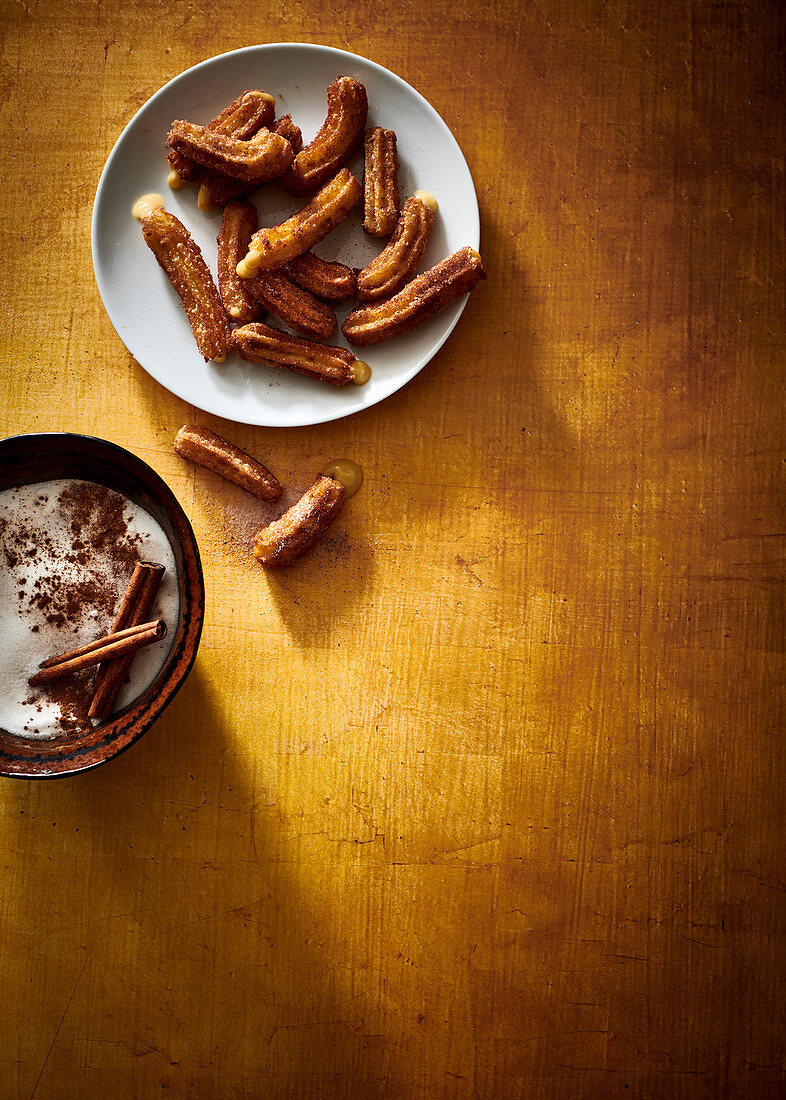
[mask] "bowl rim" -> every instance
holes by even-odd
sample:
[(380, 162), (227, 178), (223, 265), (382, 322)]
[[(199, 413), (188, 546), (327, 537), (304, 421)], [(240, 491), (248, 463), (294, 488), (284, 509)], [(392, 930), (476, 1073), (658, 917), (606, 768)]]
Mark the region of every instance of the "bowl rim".
[[(78, 747), (49, 758), (68, 761), (74, 766), (43, 771), (10, 769), (7, 762), (40, 759), (30, 753), (15, 755), (0, 749), (0, 778), (33, 780), (65, 778), (94, 770), (122, 754), (144, 735), (159, 718), (188, 678), (194, 664), (200, 643), (205, 613), (205, 584), (199, 548), (190, 520), (170, 487), (150, 465), (130, 450), (109, 440), (79, 432), (51, 431), (22, 433), (0, 439), (0, 460), (4, 451), (16, 445), (30, 445), (34, 441), (55, 440), (96, 445), (130, 464), (170, 516), (183, 554), (183, 574), (187, 582), (184, 602), (182, 598), (177, 630), (179, 634), (184, 621), (186, 626), (178, 645), (177, 638), (164, 665), (150, 685), (117, 716), (94, 728), (106, 731), (107, 737), (93, 745)], [(98, 759), (79, 760), (94, 755), (101, 745), (110, 745), (110, 751)], [(178, 658), (189, 644), (191, 651), (183, 666), (177, 669)], [(99, 470), (93, 478), (82, 475), (78, 480), (90, 480), (103, 485)], [(17, 739), (32, 747), (37, 739)], [(121, 741), (122, 735), (130, 730), (131, 734)], [(18, 485), (35, 483), (19, 481)]]

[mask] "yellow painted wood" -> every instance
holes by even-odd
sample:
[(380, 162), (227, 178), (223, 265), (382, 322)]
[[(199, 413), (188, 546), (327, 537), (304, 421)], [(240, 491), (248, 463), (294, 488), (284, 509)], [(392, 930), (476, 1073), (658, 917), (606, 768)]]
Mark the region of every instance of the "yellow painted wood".
[[(203, 554), (208, 600), (203, 644), (190, 680), (157, 726), (125, 756), (82, 778), (44, 783), (0, 782), (0, 1098), (51, 1100), (104, 1097), (541, 1098), (783, 1096), (783, 1058), (783, 564), (783, 75), (779, 60), (780, 6), (763, 0), (650, 4), (551, 0), (380, 5), (131, 3), (38, 2), (3, 6), (0, 212), (3, 232), (0, 430), (92, 432), (131, 448), (165, 477), (191, 516)], [(159, 387), (128, 356), (106, 318), (92, 278), (89, 239), (92, 198), (103, 162), (124, 124), (159, 85), (200, 59), (250, 43), (318, 41), (363, 53), (409, 80), (442, 114), (463, 147), (479, 191), (487, 281), (474, 294), (454, 336), (420, 377), (384, 404), (346, 421), (297, 431), (250, 429), (200, 414)], [(296, 494), (328, 459), (344, 453), (363, 463), (367, 479), (325, 547), (286, 572), (267, 577), (246, 554), (255, 521), (271, 512), (173, 455), (174, 431), (195, 418), (261, 457)]]

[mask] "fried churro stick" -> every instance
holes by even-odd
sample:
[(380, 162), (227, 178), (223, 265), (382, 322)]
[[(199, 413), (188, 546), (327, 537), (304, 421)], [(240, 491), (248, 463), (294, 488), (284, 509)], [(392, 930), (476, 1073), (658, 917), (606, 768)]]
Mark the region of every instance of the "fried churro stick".
[(399, 215), (398, 162), (395, 132), (378, 127), (366, 130), (364, 142), (364, 229), (372, 237), (389, 236), (395, 228)]
[(276, 226), (261, 229), (252, 237), (246, 257), (238, 266), (238, 274), (246, 279), (254, 276), (258, 270), (267, 271), (278, 267), (307, 251), (326, 236), (334, 228), (343, 221), (360, 200), (362, 190), (357, 180), (348, 169), (343, 168), (301, 210), (284, 222)]
[(242, 358), (250, 362), (278, 366), (336, 386), (365, 384), (371, 376), (370, 368), (345, 348), (317, 343), (289, 335), (262, 323), (253, 323), (233, 330), (232, 346)]
[(256, 185), (278, 177), (289, 165), (294, 157), (292, 147), (286, 139), (264, 128), (259, 130), (248, 140), (244, 140), (212, 131), (205, 127), (182, 120), (175, 120), (171, 126), (168, 137), (169, 146), (196, 161), (208, 170), (221, 173)]
[(342, 327), (342, 331), (348, 342), (356, 346), (367, 346), (407, 332), (435, 314), (457, 297), (473, 288), (485, 275), (480, 256), (473, 248), (465, 247), (414, 279), (393, 297), (379, 303), (358, 307), (350, 313)]
[[(201, 209), (207, 210), (213, 207), (222, 207), (234, 199), (246, 199), (258, 186), (217, 172), (206, 172), (200, 187), (198, 202)], [(271, 132), (276, 133), (290, 142), (295, 154), (302, 146), (302, 135), (300, 130), (292, 121), (291, 117), (288, 113), (269, 126)]]
[(263, 465), (242, 450), (208, 429), (193, 425), (184, 425), (177, 433), (174, 442), (174, 449), (182, 457), (211, 470), (263, 500), (274, 501), (281, 496), (282, 488), (275, 476)]
[[(209, 130), (245, 140), (249, 139), (262, 127), (268, 125), (274, 115), (275, 99), (268, 93), (254, 89), (245, 91), (220, 112), (207, 126)], [(203, 167), (194, 160), (172, 149), (167, 156), (171, 168), (169, 184), (172, 189), (178, 189), (184, 181), (191, 182), (201, 179), (204, 172)]]
[(292, 119), (291, 114), (288, 113), (275, 120), (270, 129), (289, 141), (295, 154), (299, 153), (303, 147), (302, 132)]
[(199, 350), (206, 360), (224, 361), (232, 333), (217, 289), (199, 248), (181, 222), (174, 215), (158, 208), (142, 219), (141, 226), (145, 241), (180, 297), (189, 320)]
[(360, 81), (348, 76), (339, 76), (327, 88), (327, 103), (328, 111), (326, 119), (314, 138), (295, 158), (283, 181), (284, 186), (294, 194), (301, 194), (319, 187), (344, 165), (357, 148), (361, 140), (367, 119), (368, 105), (365, 87)]
[(307, 252), (284, 265), (281, 270), (297, 284), (323, 300), (338, 302), (357, 292), (357, 277), (352, 269), (339, 262), (322, 260), (312, 252)]
[(254, 557), (267, 569), (289, 564), (301, 556), (321, 538), (342, 510), (346, 494), (343, 484), (334, 478), (320, 474), (314, 483), (300, 499), (277, 520), (259, 531), (254, 538)]
[(437, 204), (435, 199), (426, 192), (416, 192), (404, 205), (393, 235), (384, 250), (357, 274), (357, 296), (360, 302), (370, 302), (389, 297), (399, 290), (418, 266), (426, 250), (433, 226)]
[(275, 314), (289, 326), (306, 335), (323, 339), (331, 336), (336, 332), (337, 320), (332, 308), (293, 282), (282, 271), (259, 272), (256, 278), (248, 280), (237, 279), (247, 287), (250, 295), (268, 311)]
[(226, 311), (234, 321), (243, 324), (257, 320), (261, 314), (261, 309), (257, 301), (249, 292), (250, 281), (241, 279), (237, 273), (237, 263), (246, 255), (249, 241), (258, 226), (257, 208), (251, 203), (232, 200), (224, 208), (220, 232), (217, 238), (218, 249), (217, 266), (219, 291)]

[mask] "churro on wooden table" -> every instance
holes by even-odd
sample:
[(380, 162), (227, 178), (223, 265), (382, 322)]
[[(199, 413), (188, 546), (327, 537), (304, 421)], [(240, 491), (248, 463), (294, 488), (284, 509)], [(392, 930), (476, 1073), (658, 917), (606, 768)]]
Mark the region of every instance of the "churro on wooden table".
[(367, 363), (357, 359), (349, 349), (318, 343), (286, 334), (261, 322), (257, 322), (235, 329), (232, 335), (232, 347), (246, 361), (267, 365), (278, 366), (336, 386), (364, 385), (372, 375)]
[(183, 224), (173, 215), (162, 209), (156, 209), (141, 219), (141, 227), (144, 238), (182, 302), (200, 352), (206, 360), (223, 361), (229, 345), (231, 333), (229, 322), (218, 291), (200, 250)]
[(263, 500), (274, 501), (280, 497), (282, 488), (275, 476), (261, 463), (233, 444), (206, 428), (193, 425), (184, 425), (177, 433), (174, 443), (174, 449), (180, 456), (207, 468)]

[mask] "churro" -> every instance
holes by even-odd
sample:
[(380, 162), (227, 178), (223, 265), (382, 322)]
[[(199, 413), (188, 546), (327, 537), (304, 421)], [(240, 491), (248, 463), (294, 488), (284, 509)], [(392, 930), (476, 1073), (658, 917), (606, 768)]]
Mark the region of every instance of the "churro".
[(206, 360), (224, 361), (231, 335), (229, 322), (217, 289), (199, 248), (181, 222), (174, 215), (158, 208), (142, 219), (141, 226), (145, 241), (180, 297), (191, 326), (199, 350)]
[(360, 302), (370, 302), (390, 297), (400, 289), (418, 266), (426, 250), (435, 219), (434, 209), (417, 195), (407, 198), (390, 241), (380, 254), (357, 274), (357, 296)]
[(370, 369), (366, 363), (357, 359), (348, 349), (318, 343), (289, 335), (257, 321), (236, 329), (232, 335), (232, 346), (244, 360), (256, 363), (278, 366), (336, 386), (365, 384), (370, 377)]
[(368, 105), (365, 87), (360, 81), (348, 76), (339, 76), (327, 88), (327, 117), (312, 141), (297, 154), (283, 181), (285, 187), (295, 194), (301, 194), (319, 187), (344, 165), (359, 145), (366, 124)]
[(193, 425), (184, 425), (177, 433), (174, 442), (174, 449), (181, 456), (210, 470), (263, 500), (274, 501), (281, 496), (282, 488), (275, 476), (262, 464), (242, 450), (208, 429)]
[[(208, 130), (246, 140), (272, 120), (274, 113), (275, 101), (271, 94), (254, 89), (243, 92), (206, 125)], [(183, 181), (194, 182), (202, 178), (204, 168), (190, 157), (171, 148), (167, 158), (171, 167), (169, 184), (172, 189), (179, 189)]]
[(435, 314), (457, 297), (473, 288), (477, 282), (486, 277), (479, 254), (473, 248), (465, 247), (414, 279), (393, 297), (381, 302), (358, 307), (349, 314), (341, 329), (349, 343), (355, 346), (367, 346), (407, 332)]
[(264, 128), (259, 130), (248, 140), (226, 135), (184, 120), (175, 120), (171, 126), (168, 137), (170, 147), (190, 157), (209, 170), (254, 184), (261, 184), (277, 177), (291, 164), (293, 157), (292, 146), (285, 138)]
[(280, 271), (259, 272), (255, 279), (243, 280), (236, 274), (235, 278), (248, 288), (248, 293), (268, 311), (275, 314), (289, 326), (306, 335), (323, 339), (334, 335), (337, 325), (336, 316), (331, 308), (308, 291), (295, 284)]
[(218, 287), (226, 311), (232, 319), (242, 325), (258, 319), (261, 314), (261, 309), (257, 301), (249, 292), (250, 281), (241, 279), (237, 273), (237, 263), (247, 253), (248, 243), (258, 224), (256, 207), (249, 202), (232, 200), (224, 208), (221, 227), (217, 239), (218, 250), (217, 260)]
[(389, 236), (395, 228), (399, 215), (398, 165), (396, 135), (394, 131), (375, 126), (366, 130), (364, 141), (364, 229), (372, 237)]
[(342, 168), (301, 210), (280, 225), (260, 229), (251, 239), (248, 253), (238, 268), (238, 274), (245, 278), (251, 278), (259, 270), (273, 270), (310, 249), (346, 218), (359, 201), (363, 192), (357, 180), (348, 169)]
[[(199, 197), (200, 208), (221, 207), (233, 199), (246, 199), (258, 186), (217, 172), (205, 172), (200, 188)], [(302, 135), (300, 129), (292, 122), (291, 115), (287, 114), (272, 123), (269, 128), (273, 132), (288, 140), (293, 149), (293, 153), (297, 153), (302, 146)]]
[(254, 538), (254, 557), (267, 569), (289, 564), (299, 558), (321, 538), (342, 510), (346, 494), (343, 484), (337, 479), (320, 474), (314, 483), (300, 499), (277, 520), (260, 530)]
[(337, 302), (357, 292), (357, 278), (353, 270), (340, 262), (322, 260), (313, 253), (309, 251), (284, 265), (281, 270), (297, 284), (323, 300)]

